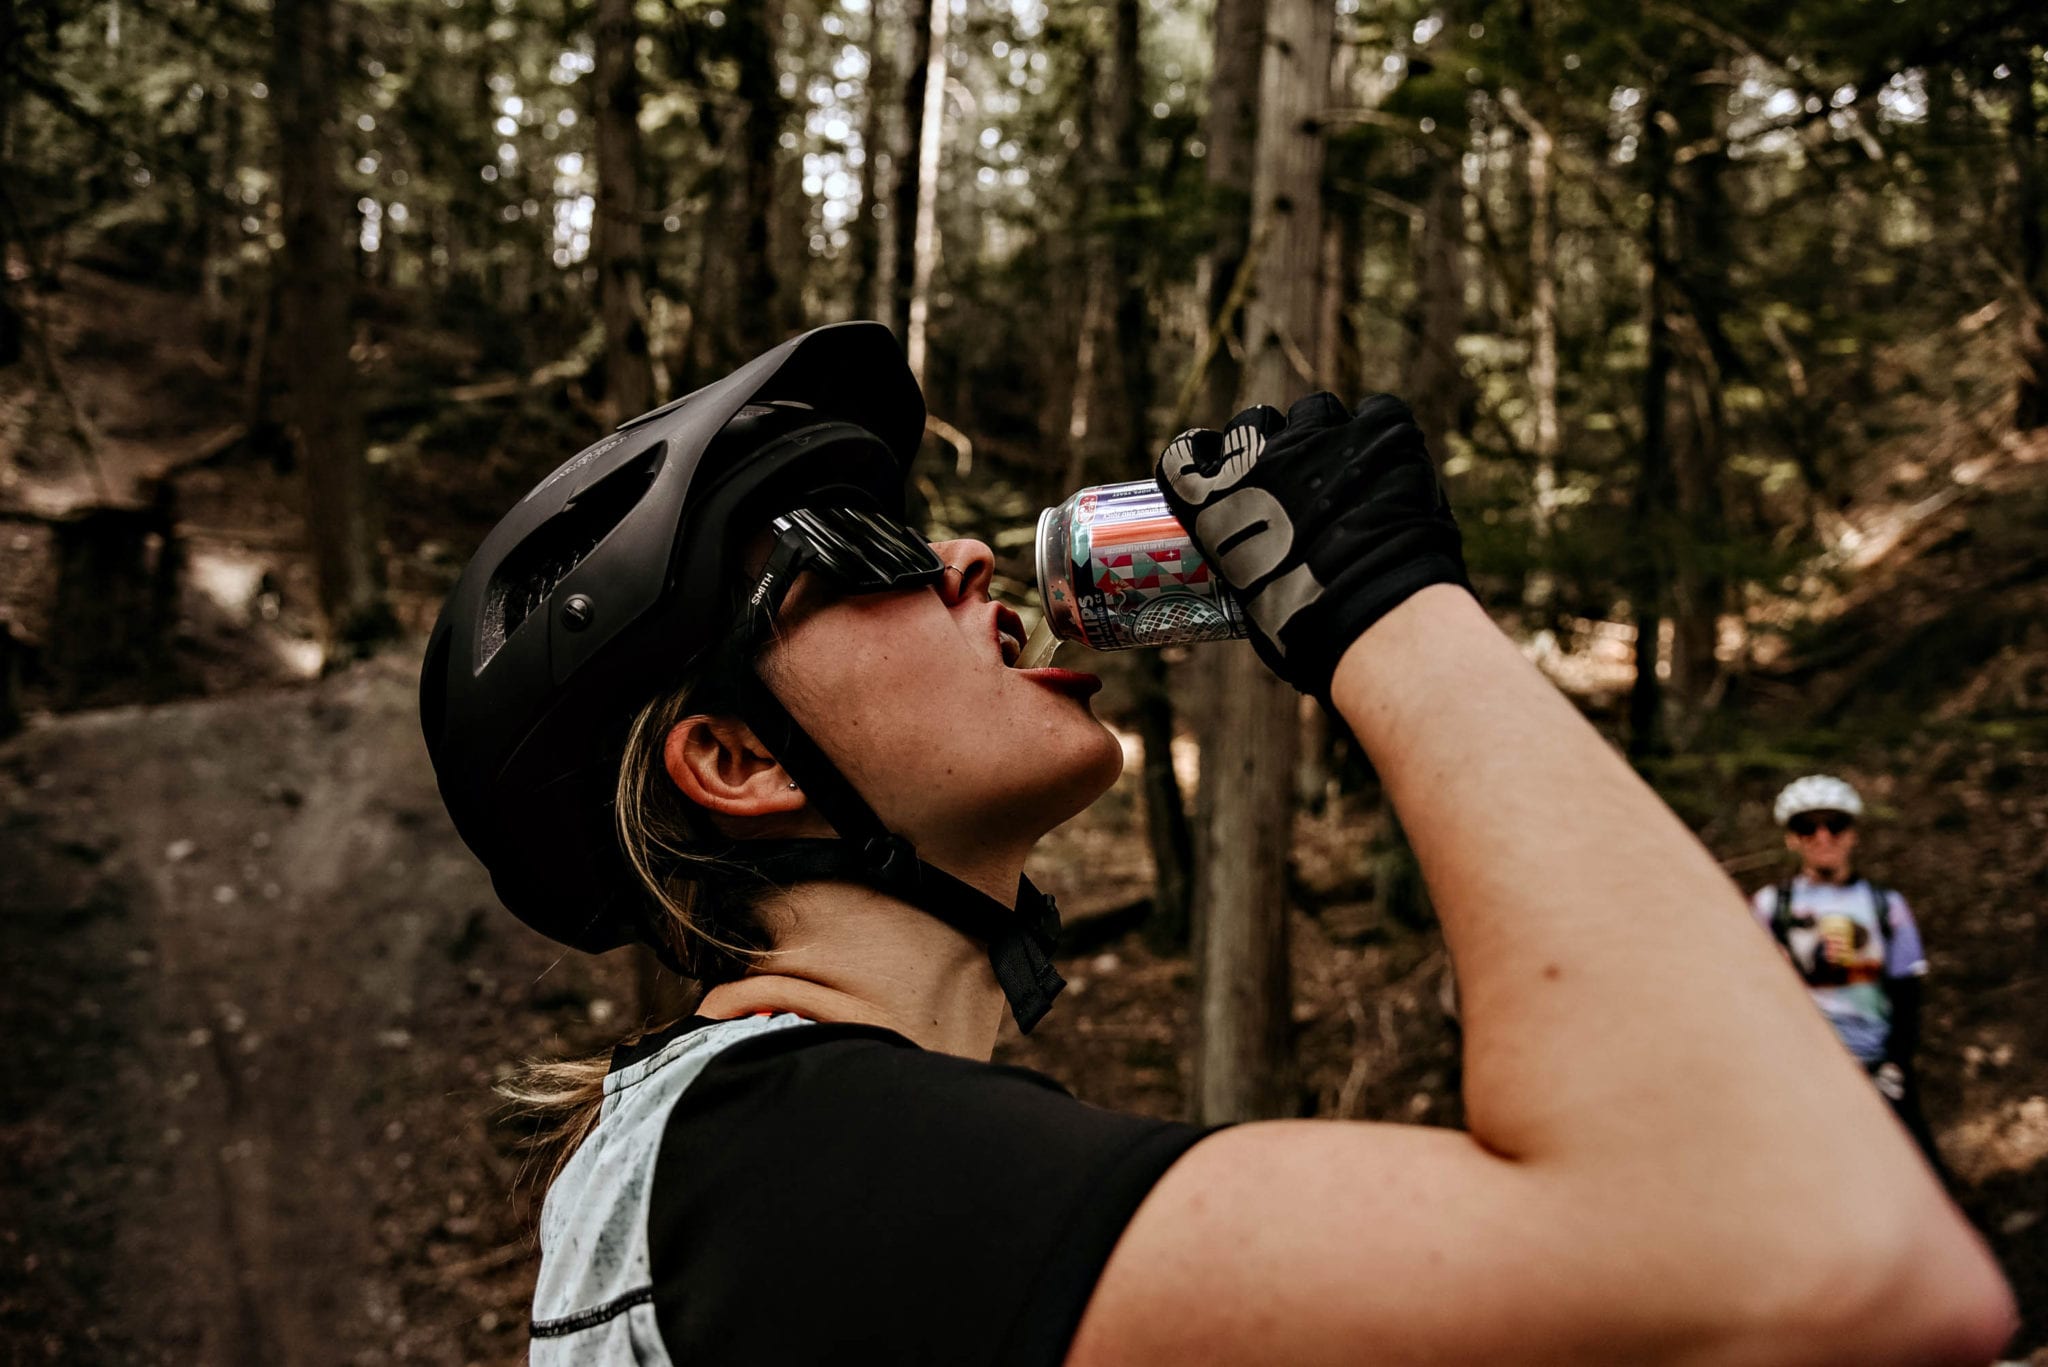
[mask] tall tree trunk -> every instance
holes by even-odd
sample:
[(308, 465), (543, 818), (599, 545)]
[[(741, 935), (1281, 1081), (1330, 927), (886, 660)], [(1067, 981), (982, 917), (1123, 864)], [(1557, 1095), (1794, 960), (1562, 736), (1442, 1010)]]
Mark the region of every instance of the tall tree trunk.
[[(1552, 130), (1552, 100), (1542, 85), (1549, 65), (1538, 57), (1538, 75), (1525, 100), (1514, 90), (1503, 91), (1503, 103), (1527, 137), (1525, 165), (1529, 228), (1528, 259), (1530, 282), (1527, 326), (1530, 344), (1529, 379), (1532, 411), (1531, 454), (1534, 461), (1532, 519), (1541, 563), (1529, 577), (1527, 600), (1533, 608), (1547, 606), (1553, 593), (1548, 571), (1557, 513), (1561, 436), (1559, 409), (1558, 313), (1555, 259), (1557, 241), (1554, 136)], [(1544, 41), (1534, 3), (1523, 6), (1523, 25), (1528, 43), (1542, 54)]]
[(926, 95), (932, 51), (932, 30), (936, 0), (905, 0), (901, 32), (905, 40), (902, 93), (899, 109), (901, 134), (893, 164), (893, 185), (890, 204), (892, 257), (887, 322), (899, 338), (907, 338), (916, 256), (915, 250)]
[[(1212, 326), (1221, 315), (1249, 248), (1254, 160), (1258, 130), (1262, 48), (1268, 0), (1217, 0), (1214, 16), (1213, 70), (1204, 138), (1206, 146), (1205, 173), (1210, 202), (1212, 241), (1208, 265), (1209, 293), (1204, 317)], [(1201, 425), (1220, 428), (1232, 413), (1242, 387), (1242, 318), (1225, 321), (1226, 343), (1216, 349), (1194, 418)]]
[(1091, 239), (1079, 254), (1080, 268), (1072, 273), (1082, 293), (1075, 338), (1072, 386), (1065, 436), (1068, 456), (1066, 472), (1061, 488), (1074, 491), (1090, 483), (1093, 406), (1098, 368), (1097, 353), (1103, 326), (1104, 272), (1099, 272), (1098, 247)]
[[(1354, 329), (1350, 323), (1350, 311), (1358, 296), (1359, 275), (1356, 258), (1362, 247), (1362, 196), (1355, 199), (1336, 199), (1325, 205), (1322, 256), (1322, 289), (1314, 355), (1319, 358), (1322, 382), (1342, 399), (1354, 402), (1360, 398)], [(1356, 20), (1346, 17), (1344, 31), (1334, 41), (1328, 103), (1332, 109), (1349, 109), (1357, 104), (1352, 89), (1359, 45), (1353, 30)]]
[[(921, 383), (925, 377), (930, 290), (940, 248), (937, 220), (937, 203), (943, 136), (943, 118), (948, 67), (947, 40), (951, 5), (947, 0), (936, 0), (931, 4), (922, 104), (917, 142), (915, 211), (910, 242), (909, 276), (910, 285), (905, 314), (905, 343), (908, 365)], [(899, 261), (899, 275), (905, 266)]]
[(880, 167), (885, 130), (883, 110), (886, 93), (881, 0), (870, 0), (867, 11), (867, 71), (862, 83), (863, 112), (860, 132), (862, 159), (858, 180), (858, 208), (850, 230), (853, 263), (852, 314), (859, 318), (882, 318), (888, 310), (879, 295), (882, 218), (876, 216), (883, 184)]
[[(0, 199), (0, 366), (10, 365), (20, 360), (24, 352), (25, 324), (13, 301), (9, 269), (11, 248), (10, 233), (16, 209), (9, 198)], [(16, 83), (11, 79), (0, 79), (0, 179), (10, 179), (10, 134)], [(5, 63), (17, 59), (18, 26), (16, 0), (0, 0), (0, 76), (6, 76)], [(6, 196), (5, 187), (0, 187), (0, 196)]]
[[(1213, 824), (1207, 843), (1195, 1097), (1196, 1115), (1209, 1122), (1279, 1116), (1293, 1111), (1287, 881), (1297, 729), (1297, 696), (1242, 645), (1218, 650), (1222, 703), (1205, 766), (1214, 785)], [(1271, 0), (1263, 45), (1253, 209), (1267, 248), (1256, 265), (1256, 290), (1247, 308), (1244, 398), (1283, 405), (1312, 386), (1295, 361), (1314, 345), (1320, 295), (1322, 133), (1319, 118), (1328, 90), (1334, 14), (1325, 0)]]
[[(1151, 323), (1144, 269), (1148, 225), (1142, 217), (1144, 88), (1140, 57), (1142, 15), (1139, 0), (1115, 0), (1110, 122), (1116, 188), (1110, 237), (1112, 273), (1116, 288), (1115, 331), (1125, 419), (1124, 475), (1140, 479), (1150, 472), (1158, 448), (1150, 422), (1154, 399)], [(1153, 919), (1149, 928), (1155, 945), (1182, 947), (1188, 942), (1193, 839), (1172, 756), (1175, 719), (1165, 659), (1159, 651), (1140, 651), (1138, 660), (1136, 721), (1143, 748), (1142, 785), (1155, 878)]]
[[(1209, 288), (1203, 316), (1205, 327), (1221, 327), (1223, 335), (1198, 390), (1191, 419), (1210, 428), (1221, 428), (1235, 410), (1242, 384), (1243, 313), (1224, 317), (1227, 302), (1250, 249), (1253, 175), (1259, 112), (1258, 100), (1267, 0), (1217, 0), (1213, 21), (1212, 79), (1203, 136), (1207, 149), (1205, 173), (1211, 223), (1211, 244), (1205, 266)], [(1195, 796), (1194, 829), (1196, 877), (1191, 908), (1193, 955), (1198, 964), (1204, 956), (1207, 892), (1199, 872), (1209, 864), (1208, 841), (1215, 819), (1215, 783), (1211, 751), (1217, 741), (1223, 671), (1198, 661), (1185, 672), (1188, 677), (1179, 692), (1198, 737), (1203, 760)]]
[(365, 455), (351, 363), (351, 274), (348, 248), (339, 231), (348, 220), (337, 186), (331, 121), (336, 110), (331, 83), (333, 0), (273, 0), (273, 89), (278, 121), (282, 220), (286, 241), (277, 275), (282, 337), (292, 424), (303, 488), (306, 524), (328, 654), (357, 651), (391, 633), (394, 624), (385, 599), (380, 526)]
[(1634, 679), (1629, 702), (1629, 752), (1638, 758), (1664, 749), (1662, 689), (1658, 671), (1661, 635), (1671, 576), (1668, 547), (1673, 500), (1668, 425), (1669, 385), (1673, 360), (1667, 309), (1669, 264), (1664, 225), (1671, 158), (1664, 111), (1654, 104), (1645, 113), (1641, 158), (1650, 198), (1644, 241), (1644, 320), (1646, 351), (1642, 397), (1643, 443), (1635, 503), (1636, 568), (1633, 605), (1636, 626)]
[(740, 318), (735, 320), (737, 361), (782, 341), (791, 312), (782, 293), (796, 284), (778, 279), (775, 251), (778, 178), (777, 170), (782, 154), (779, 141), (786, 120), (787, 102), (781, 94), (776, 63), (776, 36), (779, 30), (780, 3), (753, 3), (729, 8), (737, 61), (737, 95), (745, 106), (745, 133), (739, 141), (741, 213), (739, 227), (741, 246), (736, 274)]
[(1062, 490), (1075, 490), (1092, 483), (1099, 437), (1094, 418), (1108, 299), (1114, 268), (1103, 223), (1103, 203), (1116, 175), (1115, 165), (1102, 150), (1100, 136), (1104, 107), (1117, 97), (1107, 89), (1099, 56), (1099, 35), (1091, 26), (1078, 46), (1076, 88), (1085, 94), (1075, 110), (1076, 139), (1064, 179), (1074, 187), (1070, 219), (1083, 230), (1065, 235), (1066, 262), (1056, 276), (1078, 296), (1071, 383), (1064, 436), (1067, 462)]
[(1674, 541), (1676, 560), (1669, 608), (1673, 623), (1672, 675), (1668, 692), (1678, 711), (1677, 738), (1685, 739), (1716, 688), (1719, 621), (1729, 592), (1719, 550), (1727, 541), (1722, 483), (1725, 426), (1723, 357), (1732, 353), (1722, 328), (1728, 308), (1731, 253), (1724, 174), (1727, 162), (1723, 129), (1726, 86), (1716, 79), (1710, 57), (1695, 53), (1682, 69), (1675, 87), (1673, 117), (1685, 160), (1676, 168), (1673, 189), (1674, 233), (1670, 265), (1674, 275), (1681, 273), (1689, 315), (1684, 439), (1672, 442), (1672, 492), (1679, 533)]
[(644, 300), (640, 176), (639, 84), (635, 56), (639, 32), (631, 0), (598, 0), (596, 15), (596, 153), (598, 180), (596, 249), (605, 337), (606, 383), (604, 404), (608, 426), (613, 426), (648, 409), (652, 400), (652, 371)]
[(1551, 124), (1553, 103), (1545, 87), (1547, 64), (1541, 57), (1543, 40), (1534, 3), (1525, 3), (1520, 12), (1525, 41), (1539, 56), (1527, 100), (1513, 88), (1502, 90), (1501, 102), (1527, 139), (1524, 163), (1529, 231), (1527, 254), (1530, 286), (1526, 329), (1529, 340), (1530, 431), (1532, 561), (1523, 579), (1523, 603), (1540, 617), (1556, 607), (1555, 549), (1561, 439), (1558, 399), (1559, 375), (1557, 336), (1555, 144)]
[(2016, 218), (2018, 256), (2017, 275), (2021, 290), (2018, 357), (2019, 375), (2015, 393), (2014, 426), (2025, 433), (2048, 425), (2048, 242), (2044, 242), (2044, 231), (2038, 115), (2034, 94), (2036, 67), (2031, 48), (2022, 43), (2009, 58), (2014, 89), (2009, 130), (2013, 210)]
[[(1363, 196), (1338, 195), (1324, 205), (1320, 292), (1314, 345), (1307, 350), (1316, 359), (1317, 385), (1334, 390), (1341, 399), (1355, 403), (1363, 394), (1351, 307), (1358, 297), (1360, 274), (1358, 258), (1362, 250)], [(1319, 705), (1300, 708), (1301, 729), (1295, 783), (1296, 802), (1302, 811), (1320, 814), (1336, 788), (1337, 736)], [(1359, 44), (1354, 33), (1355, 19), (1346, 16), (1343, 30), (1334, 38), (1327, 105), (1334, 110), (1355, 107), (1352, 85)]]

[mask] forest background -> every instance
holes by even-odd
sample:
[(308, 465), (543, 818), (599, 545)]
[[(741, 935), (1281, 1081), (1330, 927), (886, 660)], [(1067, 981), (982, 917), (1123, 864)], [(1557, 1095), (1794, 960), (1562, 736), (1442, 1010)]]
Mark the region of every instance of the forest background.
[[(596, 1048), (688, 992), (633, 962), (563, 960), (500, 911), (438, 809), (411, 702), (424, 635), (469, 551), (527, 487), (613, 426), (811, 325), (878, 316), (902, 336), (933, 412), (912, 495), (933, 533), (988, 540), (1001, 594), (1032, 618), (1035, 513), (1085, 484), (1140, 477), (1176, 430), (1316, 389), (1406, 396), (1439, 455), (1480, 597), (1749, 887), (1789, 872), (1767, 805), (1783, 781), (1822, 768), (1864, 786), (1873, 873), (1914, 901), (1931, 946), (1927, 1101), (1961, 1200), (2014, 1275), (2028, 1316), (2016, 1356), (2048, 1343), (2048, 1013), (2040, 1006), (2048, 871), (2048, 221), (2043, 202), (2044, 21), (2030, 0), (1812, 0), (1809, 4), (1383, 0), (0, 0), (0, 735), (0, 943), (14, 984), (0, 1010), (13, 1067), (0, 1084), (0, 1345), (17, 1361), (517, 1361), (532, 1269), (523, 1125), (489, 1091), (519, 1057)], [(1039, 1034), (1001, 1047), (1094, 1100), (1169, 1115), (1314, 1114), (1457, 1123), (1456, 995), (1425, 893), (1365, 759), (1234, 646), (1090, 658), (1133, 764), (1115, 794), (1049, 841), (1034, 872), (1068, 908), (1070, 999)]]

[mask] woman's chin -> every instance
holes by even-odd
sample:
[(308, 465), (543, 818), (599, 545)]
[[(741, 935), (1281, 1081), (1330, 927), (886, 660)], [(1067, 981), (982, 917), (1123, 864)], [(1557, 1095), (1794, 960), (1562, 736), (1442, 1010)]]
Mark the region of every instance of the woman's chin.
[(1113, 788), (1123, 773), (1125, 762), (1124, 751), (1114, 736), (1104, 728), (1103, 735), (1106, 744), (1087, 756), (1085, 761), (1076, 764), (1066, 795), (1065, 810), (1054, 824), (1061, 824), (1084, 811)]
[(1116, 784), (1124, 768), (1124, 753), (1113, 735), (1103, 730), (1104, 745), (1090, 747), (1067, 757), (1067, 763), (1037, 767), (1037, 782), (1011, 790), (1009, 820), (1026, 822), (1043, 834), (1083, 813)]

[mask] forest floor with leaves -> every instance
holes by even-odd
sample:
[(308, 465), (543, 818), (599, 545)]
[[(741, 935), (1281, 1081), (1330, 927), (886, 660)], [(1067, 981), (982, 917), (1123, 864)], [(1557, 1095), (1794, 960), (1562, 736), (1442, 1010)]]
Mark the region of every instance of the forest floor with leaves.
[[(440, 809), (413, 703), (419, 640), (322, 679), (305, 675), (309, 592), (287, 477), (261, 462), (204, 467), (180, 478), (181, 514), (195, 528), (172, 698), (42, 716), (0, 747), (0, 957), (11, 969), (0, 1012), (11, 1067), (0, 1071), (0, 1362), (511, 1364), (522, 1359), (538, 1188), (522, 1124), (491, 1091), (522, 1058), (603, 1050), (638, 1018), (631, 964), (563, 954), (504, 914)], [(2048, 460), (2008, 450), (1962, 498), (1934, 507), (1912, 489), (1893, 500), (1890, 543), (1815, 620), (1791, 630), (1783, 662), (1742, 677), (1687, 756), (1651, 765), (1649, 777), (1746, 887), (1775, 879), (1784, 867), (1767, 802), (1789, 776), (1824, 766), (1855, 780), (1872, 801), (1866, 862), (1914, 902), (1933, 965), (1923, 1063), (1928, 1112), (1967, 1209), (2014, 1278), (2028, 1320), (2013, 1354), (2048, 1365), (2048, 955), (2048, 589), (2035, 557), (2048, 521)], [(1459, 1117), (1457, 1041), (1440, 938), (1382, 916), (1371, 879), (1382, 814), (1343, 794), (1297, 825), (1293, 946), (1301, 1109), (1310, 1114), (1454, 1125)], [(1193, 985), (1186, 957), (1154, 953), (1131, 924), (1150, 877), (1132, 775), (1044, 845), (1032, 869), (1075, 921), (1069, 996), (1030, 1040), (1006, 1036), (998, 1057), (1048, 1071), (1087, 1101), (1177, 1116), (1187, 1090)], [(88, 281), (49, 314), (80, 394), (119, 459), (143, 468), (219, 431), (229, 385), (165, 380), (188, 337), (171, 301)], [(391, 537), (403, 619), (418, 631), (465, 535), (524, 467), (492, 450), (395, 467), (411, 498)], [(0, 373), (1, 496), (77, 477), (77, 466), (19, 458), (47, 404)], [(0, 607), (37, 626), (36, 545), (14, 547)], [(1596, 660), (1553, 661), (1606, 721)], [(423, 490), (473, 503), (456, 531), (434, 533)], [(152, 409), (120, 388), (139, 366), (168, 398)], [(1098, 708), (1114, 720), (1128, 699), (1115, 668)]]

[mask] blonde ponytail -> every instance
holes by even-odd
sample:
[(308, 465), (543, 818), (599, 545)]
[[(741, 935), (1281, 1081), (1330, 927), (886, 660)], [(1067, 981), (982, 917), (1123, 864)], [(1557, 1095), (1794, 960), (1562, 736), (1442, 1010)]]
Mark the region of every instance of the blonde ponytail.
[[(668, 776), (662, 757), (666, 736), (682, 720), (704, 709), (701, 687), (693, 683), (652, 700), (635, 715), (626, 738), (615, 796), (615, 830), (620, 846), (650, 900), (649, 916), (667, 957), (705, 986), (735, 980), (773, 951), (747, 897), (734, 894), (736, 865), (707, 852), (728, 844), (701, 809), (687, 799)], [(598, 1121), (611, 1054), (576, 1059), (528, 1061), (496, 1090), (537, 1127), (533, 1147), (550, 1185)], [(662, 1022), (618, 1042), (622, 1047), (674, 1022)]]

